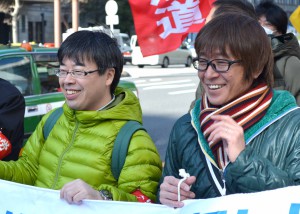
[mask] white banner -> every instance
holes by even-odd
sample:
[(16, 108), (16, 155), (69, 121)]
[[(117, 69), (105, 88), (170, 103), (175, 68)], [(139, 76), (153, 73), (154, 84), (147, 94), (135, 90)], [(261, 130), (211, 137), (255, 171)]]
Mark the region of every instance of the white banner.
[(169, 214), (173, 213), (178, 214), (261, 214), (259, 213), (268, 214), (300, 214), (300, 186), (290, 187), (274, 190), (248, 194), (238, 194), (209, 199), (191, 200), (185, 201), (185, 206), (180, 209), (175, 209), (167, 207), (163, 205), (142, 203), (107, 201), (84, 200), (81, 205), (70, 205), (64, 200), (60, 199), (59, 195), (59, 191), (29, 186), (6, 181), (0, 180), (0, 214), (65, 214), (69, 213), (76, 214), (85, 214), (96, 213), (115, 214), (119, 213), (126, 214)]

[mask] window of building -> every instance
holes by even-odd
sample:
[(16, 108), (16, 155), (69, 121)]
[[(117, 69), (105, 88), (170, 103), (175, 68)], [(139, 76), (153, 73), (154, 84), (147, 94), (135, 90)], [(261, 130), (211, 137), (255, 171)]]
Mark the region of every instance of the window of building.
[(28, 22), (28, 41), (34, 41), (34, 33), (33, 28), (34, 30), (33, 26), (33, 22)]

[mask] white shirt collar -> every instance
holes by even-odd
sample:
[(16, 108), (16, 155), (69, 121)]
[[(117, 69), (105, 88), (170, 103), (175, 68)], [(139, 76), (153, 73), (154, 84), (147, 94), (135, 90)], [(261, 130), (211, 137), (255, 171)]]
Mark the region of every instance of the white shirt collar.
[(102, 110), (110, 104), (115, 100), (115, 96), (113, 93), (113, 97), (110, 102), (109, 102), (105, 105), (102, 107), (97, 110), (100, 111)]

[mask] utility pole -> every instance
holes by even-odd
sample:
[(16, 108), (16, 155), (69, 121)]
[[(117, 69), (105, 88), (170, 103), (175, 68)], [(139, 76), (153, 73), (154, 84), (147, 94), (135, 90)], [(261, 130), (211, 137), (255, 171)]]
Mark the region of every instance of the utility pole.
[(74, 32), (78, 31), (79, 24), (79, 20), (78, 16), (79, 12), (79, 5), (78, 0), (72, 0), (72, 28)]
[(55, 47), (59, 47), (61, 43), (61, 36), (62, 38), (61, 29), (61, 19), (60, 15), (61, 13), (60, 4), (60, 0), (54, 0), (54, 39)]

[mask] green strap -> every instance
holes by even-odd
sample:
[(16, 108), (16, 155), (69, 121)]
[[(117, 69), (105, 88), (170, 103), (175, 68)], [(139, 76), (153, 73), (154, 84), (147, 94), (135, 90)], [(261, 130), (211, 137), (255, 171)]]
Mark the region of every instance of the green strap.
[(128, 150), (129, 144), (131, 140), (132, 135), (138, 130), (146, 130), (139, 122), (135, 121), (128, 121), (120, 130), (118, 134), (114, 143), (114, 145), (112, 153), (112, 157), (111, 168), (113, 175), (116, 180), (118, 180), (119, 176), (124, 165)]
[(63, 109), (64, 108), (60, 107), (56, 109), (55, 109), (50, 115), (47, 119), (44, 125), (43, 130), (43, 135), (45, 140), (46, 140), (53, 127), (58, 119), (62, 114), (63, 113)]

